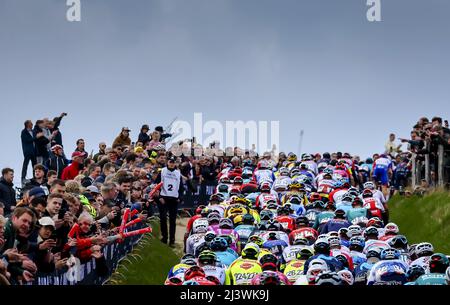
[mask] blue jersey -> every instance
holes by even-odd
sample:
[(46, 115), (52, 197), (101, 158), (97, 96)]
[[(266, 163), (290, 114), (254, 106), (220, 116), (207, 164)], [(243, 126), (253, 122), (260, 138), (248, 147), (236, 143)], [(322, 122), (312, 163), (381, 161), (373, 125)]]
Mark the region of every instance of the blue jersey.
[(330, 271), (337, 272), (343, 269), (343, 266), (341, 262), (333, 256), (320, 254), (316, 254), (308, 259), (305, 263), (304, 265), (304, 269), (303, 274), (306, 275), (307, 271), (308, 271), (310, 262), (314, 259), (320, 259), (324, 260), (327, 264), (330, 270)]
[(228, 251), (232, 249), (228, 249), (225, 251), (215, 252), (217, 256), (218, 261), (228, 267), (230, 265), (239, 257), (235, 251)]
[(284, 248), (288, 246), (288, 244), (283, 240), (267, 240), (267, 241), (263, 243), (262, 248), (267, 249), (273, 254), (281, 261)]
[(407, 264), (402, 261), (398, 260), (386, 260), (377, 262), (372, 268), (369, 273), (367, 281), (367, 285), (403, 285), (407, 282), (406, 273), (408, 269)]
[(338, 229), (344, 228), (348, 228), (351, 224), (350, 222), (345, 219), (337, 219), (335, 218), (330, 220), (320, 229), (319, 233), (321, 234), (325, 234), (329, 232), (336, 231), (336, 232), (340, 230)]
[(367, 281), (368, 273), (371, 269), (374, 264), (371, 263), (366, 261), (360, 264), (355, 268), (354, 275), (355, 284), (361, 284), (365, 285)]

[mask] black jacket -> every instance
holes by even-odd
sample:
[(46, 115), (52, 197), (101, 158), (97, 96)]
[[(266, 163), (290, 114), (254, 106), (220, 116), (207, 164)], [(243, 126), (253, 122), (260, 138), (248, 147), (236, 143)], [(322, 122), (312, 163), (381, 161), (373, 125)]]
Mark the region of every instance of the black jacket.
[(24, 157), (34, 157), (36, 153), (35, 146), (35, 140), (34, 138), (26, 128), (24, 128), (21, 133), (21, 141), (23, 153)]
[(150, 143), (150, 138), (148, 134), (141, 132), (140, 133), (138, 137), (138, 142), (142, 142), (144, 146), (145, 147), (148, 143), (149, 141)]
[(1, 178), (0, 179), (0, 201), (4, 203), (5, 207), (4, 211), (7, 216), (11, 211), (11, 206), (15, 206), (16, 204), (16, 193), (14, 188), (13, 187), (13, 183), (9, 183), (5, 181), (3, 177)]
[(33, 130), (33, 135), (35, 139), (36, 149), (36, 156), (38, 156), (48, 158), (49, 156), (49, 152), (47, 148), (47, 144), (51, 142), (44, 136), (43, 136), (39, 138), (36, 137), (38, 133), (42, 132), (42, 129), (37, 126), (35, 126), (35, 127)]

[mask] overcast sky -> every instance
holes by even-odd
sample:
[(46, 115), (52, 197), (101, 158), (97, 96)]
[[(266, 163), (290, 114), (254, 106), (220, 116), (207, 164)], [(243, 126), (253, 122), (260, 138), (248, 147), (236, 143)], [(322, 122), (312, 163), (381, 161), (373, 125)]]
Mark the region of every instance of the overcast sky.
[(209, 120), (278, 120), (280, 124), (280, 144), (283, 151), (298, 151), (300, 129), (305, 129), (302, 151), (317, 152), (341, 150), (364, 156), (381, 151), (390, 131), (406, 138), (417, 117), (439, 115), (449, 118), (450, 84), (450, 0), (382, 0), (382, 22), (371, 23), (366, 20), (366, 0), (183, 0), (82, 0), (82, 22), (67, 22), (65, 18), (67, 8), (64, 0), (0, 0), (0, 97), (2, 126), (0, 167), (13, 166), (19, 177), (22, 159), (20, 135), (24, 120), (55, 116), (64, 111), (69, 113), (62, 123), (61, 129), (66, 150), (72, 153), (77, 137), (86, 138), (88, 151), (96, 149), (99, 141), (111, 142), (123, 126), (131, 127), (134, 140), (142, 124), (165, 125), (175, 117), (192, 122), (194, 112), (202, 112), (204, 121)]

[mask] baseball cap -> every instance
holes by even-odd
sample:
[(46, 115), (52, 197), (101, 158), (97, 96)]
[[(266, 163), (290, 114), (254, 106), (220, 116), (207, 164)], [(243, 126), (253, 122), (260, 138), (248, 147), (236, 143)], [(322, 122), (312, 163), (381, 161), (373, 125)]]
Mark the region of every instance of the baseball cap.
[(43, 217), (38, 221), (41, 226), (52, 226), (54, 230), (55, 228), (55, 222), (49, 217)]
[(62, 146), (58, 144), (55, 145), (51, 147), (51, 151), (55, 151), (57, 149), (62, 149)]
[(143, 126), (142, 124), (141, 130), (145, 130), (143, 129), (149, 130), (149, 128), (150, 130), (149, 125), (145, 124)]
[(43, 197), (47, 195), (45, 194), (44, 190), (40, 187), (35, 187), (31, 189), (28, 194), (30, 197), (33, 196), (37, 198), (39, 197)]
[(122, 131), (126, 131), (130, 132), (131, 131), (128, 127), (124, 127), (123, 126)]
[(171, 162), (176, 162), (176, 158), (173, 156), (167, 159), (169, 160), (166, 161)]
[(79, 157), (84, 157), (85, 154), (84, 153), (79, 151), (76, 151), (72, 153), (72, 158)]
[(100, 194), (100, 193), (99, 189), (95, 186), (93, 185), (91, 185), (87, 187), (86, 190), (91, 193)]
[(157, 126), (156, 128), (155, 126), (155, 131), (159, 131), (159, 132), (163, 133), (163, 127), (161, 126)]

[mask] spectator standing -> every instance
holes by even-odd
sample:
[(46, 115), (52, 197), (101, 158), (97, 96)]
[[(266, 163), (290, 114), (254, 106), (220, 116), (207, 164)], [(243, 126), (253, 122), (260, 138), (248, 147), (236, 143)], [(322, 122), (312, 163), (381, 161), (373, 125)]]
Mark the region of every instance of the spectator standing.
[(390, 155), (394, 157), (396, 156), (396, 154), (401, 152), (401, 143), (399, 144), (395, 142), (396, 137), (395, 134), (391, 133), (389, 136), (389, 140), (386, 142), (385, 147), (385, 153)]
[(47, 196), (49, 193), (49, 187), (47, 183), (45, 172), (45, 168), (44, 166), (40, 164), (36, 164), (33, 169), (34, 169), (34, 177), (26, 184), (24, 188), (27, 189), (31, 189), (34, 187), (41, 187), (44, 191)]
[(76, 147), (75, 152), (81, 152), (83, 155), (83, 157), (87, 157), (88, 155), (88, 154), (85, 150), (85, 143), (84, 139), (81, 139), (81, 138), (76, 141)]
[(72, 163), (63, 170), (61, 177), (62, 180), (73, 180), (79, 174), (81, 165), (83, 164), (83, 159), (84, 155), (82, 152), (76, 151), (72, 154)]
[(14, 178), (14, 170), (10, 168), (3, 168), (2, 171), (2, 176), (0, 179), (0, 200), (4, 205), (4, 211), (5, 215), (9, 215), (14, 208), (16, 204), (16, 195), (13, 182)]
[(101, 172), (101, 168), (98, 164), (94, 163), (94, 164), (89, 165), (88, 170), (88, 175), (83, 179), (81, 183), (83, 187), (87, 187), (93, 184), (96, 179), (100, 176)]
[(98, 162), (101, 157), (105, 155), (106, 155), (106, 143), (102, 142), (100, 143), (99, 144), (99, 149), (98, 153), (97, 153), (93, 156), (93, 160), (96, 162)]
[(33, 134), (33, 124), (31, 120), (27, 120), (24, 124), (24, 128), (21, 133), (21, 140), (22, 148), (24, 159), (22, 167), (21, 178), (22, 185), (24, 184), (28, 167), (28, 165), (31, 161), (32, 166), (36, 165), (36, 153), (35, 140)]
[(149, 125), (145, 124), (141, 127), (140, 133), (138, 137), (138, 141), (136, 142), (141, 142), (143, 145), (144, 148), (150, 141), (150, 138), (148, 134), (149, 129)]
[(65, 158), (62, 145), (56, 144), (51, 149), (52, 153), (49, 159), (46, 164), (47, 168), (56, 172), (58, 178), (61, 178), (62, 173), (69, 163), (69, 161)]
[[(157, 203), (160, 215), (160, 219), (162, 239), (160, 240), (166, 244), (169, 237), (169, 245), (173, 247), (175, 243), (176, 223), (177, 211), (183, 192), (181, 172), (176, 168), (175, 157), (168, 158), (167, 166), (162, 169), (156, 180), (156, 184), (162, 182), (162, 185)], [(169, 235), (167, 231), (167, 214), (169, 214)]]
[(119, 146), (130, 146), (131, 144), (131, 140), (129, 136), (129, 134), (131, 130), (127, 127), (123, 127), (120, 134), (116, 137), (114, 141), (112, 146), (114, 147)]

